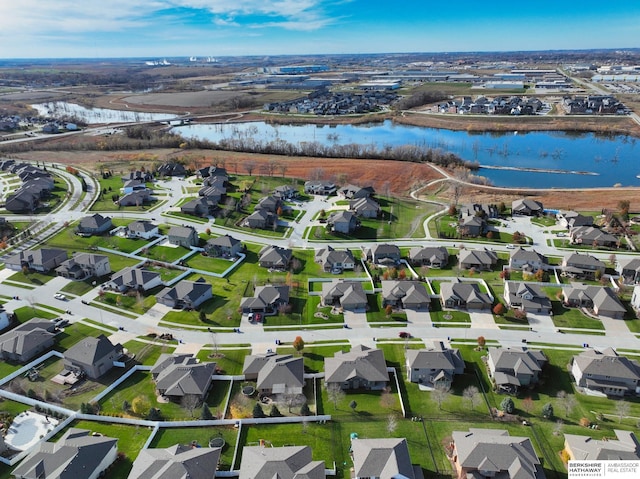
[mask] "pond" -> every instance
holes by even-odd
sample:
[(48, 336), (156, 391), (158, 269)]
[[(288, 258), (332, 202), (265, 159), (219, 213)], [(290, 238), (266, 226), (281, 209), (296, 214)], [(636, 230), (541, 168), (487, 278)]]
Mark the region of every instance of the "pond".
[(88, 108), (72, 103), (59, 101), (36, 104), (32, 104), (31, 107), (37, 110), (39, 115), (46, 117), (58, 118), (63, 117), (74, 117), (83, 121), (89, 124), (101, 124), (122, 123), (146, 121), (159, 121), (168, 120), (176, 118), (176, 114), (166, 113), (156, 113), (140, 112), (129, 110), (119, 110), (99, 108)]
[(198, 138), (218, 142), (225, 140), (243, 140), (255, 143), (277, 141), (299, 145), (310, 142), (316, 142), (322, 145), (339, 145), (352, 144), (373, 145), (382, 151), (386, 146), (416, 145), (448, 151), (456, 154), (465, 160), (476, 162), (481, 166), (477, 175), (486, 177), (496, 186), (528, 187), (539, 188), (580, 187), (640, 186), (640, 179), (636, 178), (640, 171), (640, 146), (637, 139), (631, 136), (554, 131), (540, 132), (510, 132), (506, 133), (486, 132), (482, 133), (400, 125), (387, 121), (381, 123), (358, 125), (274, 125), (263, 122), (188, 125), (173, 128), (186, 138)]

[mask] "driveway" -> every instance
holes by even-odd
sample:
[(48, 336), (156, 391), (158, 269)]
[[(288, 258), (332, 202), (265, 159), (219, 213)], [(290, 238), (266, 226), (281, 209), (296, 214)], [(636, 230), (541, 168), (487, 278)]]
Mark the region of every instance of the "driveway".
[(406, 314), (408, 323), (412, 325), (419, 326), (425, 326), (429, 327), (432, 326), (432, 322), (429, 311), (420, 311), (408, 309), (404, 309)]
[(471, 328), (495, 329), (499, 329), (494, 320), (492, 313), (488, 312), (476, 312), (468, 311), (471, 319)]
[(530, 326), (532, 330), (536, 331), (541, 330), (551, 330), (555, 331), (557, 329), (553, 322), (552, 318), (550, 315), (531, 313), (527, 313), (527, 318)]
[(349, 311), (345, 310), (343, 315), (345, 323), (351, 328), (359, 328), (368, 327), (367, 319), (366, 316), (366, 312), (359, 312)]

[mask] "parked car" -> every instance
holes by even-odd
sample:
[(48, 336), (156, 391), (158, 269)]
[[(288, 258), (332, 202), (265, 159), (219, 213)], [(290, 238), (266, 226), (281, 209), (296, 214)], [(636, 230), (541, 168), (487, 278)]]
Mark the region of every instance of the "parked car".
[(399, 333), (399, 337), (405, 339), (410, 338), (413, 336), (408, 332), (402, 331), (400, 332)]
[(62, 300), (66, 300), (66, 296), (65, 295), (60, 293), (56, 293), (54, 296), (55, 299)]

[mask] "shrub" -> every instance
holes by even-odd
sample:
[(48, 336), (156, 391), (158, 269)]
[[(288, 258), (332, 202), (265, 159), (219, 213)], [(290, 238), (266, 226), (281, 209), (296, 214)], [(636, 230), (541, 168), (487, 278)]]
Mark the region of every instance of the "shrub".
[(253, 417), (256, 418), (262, 418), (266, 417), (266, 416), (260, 404), (258, 403), (256, 403), (253, 409)]
[(542, 411), (542, 415), (545, 419), (549, 419), (553, 418), (554, 414), (553, 406), (551, 403), (547, 403), (543, 406)]
[(514, 412), (515, 408), (514, 402), (513, 401), (511, 397), (505, 397), (502, 401), (500, 405), (500, 409), (506, 413), (510, 414)]
[(278, 408), (274, 403), (271, 408), (269, 416), (272, 417), (282, 417), (282, 415)]
[(591, 421), (587, 418), (586, 417), (582, 417), (579, 422), (581, 426), (585, 427), (589, 427), (591, 425)]

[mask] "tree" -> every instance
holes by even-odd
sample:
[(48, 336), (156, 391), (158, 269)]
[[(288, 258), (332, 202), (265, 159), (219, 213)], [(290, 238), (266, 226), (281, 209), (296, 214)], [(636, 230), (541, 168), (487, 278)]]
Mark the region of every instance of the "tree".
[(300, 337), (302, 336), (296, 336), (292, 344), (293, 348), (299, 353), (303, 350), (305, 345), (304, 340)]
[(577, 400), (575, 399), (574, 395), (568, 394), (563, 389), (557, 393), (558, 403), (565, 411), (565, 415), (567, 418), (577, 404)]
[(193, 412), (200, 404), (200, 398), (195, 394), (185, 394), (181, 400), (181, 406), (188, 410), (191, 416), (194, 417)]
[(542, 410), (542, 414), (543, 418), (547, 419), (551, 419), (554, 415), (554, 411), (553, 406), (551, 403), (547, 403), (543, 406)]
[(514, 315), (515, 319), (522, 321), (525, 321), (527, 318), (527, 314), (525, 310), (516, 308), (514, 311)]
[(282, 415), (278, 408), (276, 404), (273, 404), (270, 411), (269, 416), (272, 417), (282, 417)]
[(205, 310), (200, 310), (199, 314), (199, 318), (200, 322), (204, 322), (203, 323), (207, 321), (207, 317), (205, 312), (203, 311)]
[(391, 394), (390, 388), (386, 387), (382, 392), (380, 398), (380, 406), (385, 409), (389, 409), (393, 408), (396, 404), (396, 400), (395, 396)]
[(528, 396), (522, 400), (521, 406), (522, 404), (522, 409), (526, 411), (529, 415), (533, 409), (534, 404), (532, 398)]
[(500, 405), (500, 409), (506, 413), (510, 414), (514, 412), (515, 408), (515, 406), (512, 398), (510, 397), (505, 397), (502, 401)]
[(146, 417), (148, 413), (151, 406), (149, 400), (144, 396), (137, 396), (132, 400), (131, 407), (132, 411), (137, 415), (142, 417)]
[(354, 413), (357, 407), (357, 402), (354, 400), (352, 400), (349, 404), (349, 406), (352, 410)]
[(334, 409), (338, 410), (338, 403), (344, 399), (345, 395), (344, 391), (341, 388), (339, 384), (331, 383), (326, 386), (328, 398), (334, 405)]
[(474, 410), (475, 404), (479, 403), (481, 396), (479, 391), (476, 386), (469, 386), (463, 390), (463, 399), (468, 402), (472, 410)]
[(615, 405), (615, 410), (618, 417), (618, 422), (621, 423), (622, 419), (626, 417), (629, 413), (630, 409), (630, 404), (627, 402), (623, 400), (618, 400)]
[(389, 304), (385, 307), (385, 310), (386, 318), (392, 317), (391, 316), (393, 312), (393, 306), (390, 304)]
[(124, 412), (128, 412), (131, 408), (131, 404), (128, 401), (124, 400), (122, 404), (122, 409)]
[(438, 409), (442, 410), (442, 405), (448, 398), (450, 394), (448, 385), (437, 385), (431, 392), (431, 396), (434, 401), (438, 404)]
[(207, 404), (205, 402), (202, 407), (202, 409), (200, 417), (202, 420), (212, 420), (213, 416)]
[(505, 310), (505, 308), (503, 304), (502, 303), (498, 303), (493, 309), (493, 313), (498, 316), (500, 316), (504, 314)]
[(386, 428), (387, 432), (391, 435), (394, 433), (398, 425), (397, 415), (393, 414), (389, 414), (387, 417), (387, 421)]
[(486, 341), (484, 336), (479, 336), (477, 339), (478, 348), (481, 349), (482, 349), (485, 347)]
[(256, 162), (252, 160), (249, 160), (244, 162), (244, 168), (248, 175), (248, 176), (252, 176), (252, 173), (256, 167)]
[(300, 411), (300, 415), (303, 416), (307, 416), (311, 415), (311, 412), (309, 407), (307, 403), (306, 402), (301, 406)]
[(163, 420), (162, 412), (159, 408), (151, 407), (148, 414), (147, 419), (154, 421), (159, 421)]
[(256, 404), (255, 404), (252, 412), (253, 418), (262, 418), (266, 417), (266, 416), (260, 403), (256, 402)]

